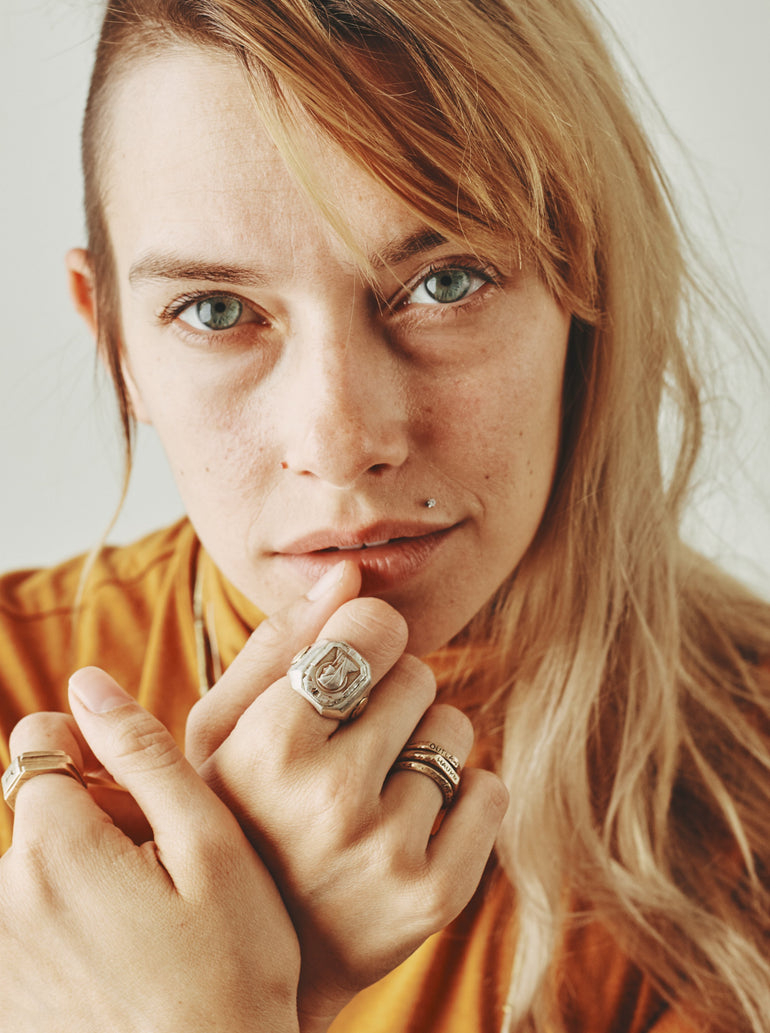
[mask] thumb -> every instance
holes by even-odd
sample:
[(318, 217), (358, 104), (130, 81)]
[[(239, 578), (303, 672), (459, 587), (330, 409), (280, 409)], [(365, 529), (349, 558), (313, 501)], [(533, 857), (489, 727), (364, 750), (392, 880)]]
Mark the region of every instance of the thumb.
[(253, 633), (244, 648), (217, 683), (190, 711), (186, 731), (185, 755), (198, 770), (228, 737), (242, 715), (262, 692), (285, 674), (295, 654), (315, 639), (329, 618), (342, 604), (355, 598), (360, 590), (361, 580), (357, 565), (349, 560), (341, 562), (330, 570), (307, 593), (261, 623)]
[(141, 809), (150, 825), (162, 863), (176, 884), (188, 869), (192, 841), (198, 829), (215, 838), (238, 830), (236, 820), (196, 773), (164, 726), (126, 693), (110, 675), (94, 666), (77, 671), (69, 681), (69, 697), (71, 710), (81, 732), (93, 753), (117, 782), (128, 791)]

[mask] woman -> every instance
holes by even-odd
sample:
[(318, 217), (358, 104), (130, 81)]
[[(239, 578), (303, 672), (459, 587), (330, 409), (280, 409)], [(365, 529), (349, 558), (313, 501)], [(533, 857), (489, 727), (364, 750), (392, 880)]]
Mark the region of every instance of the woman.
[[(6, 759), (35, 750), (68, 754), (53, 776), (13, 770), (6, 784), (18, 811), (13, 846), (1, 863), (7, 998), (30, 1029), (54, 1010), (76, 1028), (359, 1029), (767, 1030), (768, 1026), (768, 639), (768, 608), (681, 545), (677, 523), (701, 435), (698, 389), (683, 312), (694, 291), (659, 174), (591, 20), (568, 0), (473, 4), (307, 2), (110, 3), (83, 129), (89, 249), (70, 255), (71, 289), (116, 383), (129, 455), (133, 419), (155, 425), (191, 519), (138, 545), (4, 584), (4, 728), (31, 710), (65, 710), (63, 681), (80, 667), (70, 684), (71, 718), (32, 716), (16, 727)], [(682, 421), (677, 462), (661, 472), (657, 432), (664, 401)], [(347, 669), (362, 677), (359, 689), (335, 720), (316, 712), (325, 687), (347, 684)], [(139, 808), (108, 787), (79, 783), (102, 763)], [(291, 659), (320, 636), (323, 656)], [(30, 991), (41, 970), (57, 973), (34, 998)], [(506, 797), (497, 770), (512, 797), (488, 865)]]

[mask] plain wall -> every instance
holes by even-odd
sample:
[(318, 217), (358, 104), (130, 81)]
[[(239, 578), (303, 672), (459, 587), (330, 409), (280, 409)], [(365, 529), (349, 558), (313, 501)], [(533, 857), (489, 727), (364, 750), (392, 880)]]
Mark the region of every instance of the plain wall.
[[(51, 563), (94, 545), (109, 522), (120, 493), (121, 450), (109, 384), (96, 373), (91, 339), (70, 309), (62, 260), (68, 247), (84, 243), (78, 146), (79, 127), (101, 4), (84, 0), (0, 0), (0, 115), (2, 122), (0, 217), (4, 297), (0, 367), (0, 569)], [(653, 132), (700, 248), (742, 289), (746, 305), (763, 333), (770, 325), (770, 213), (767, 195), (770, 172), (770, 63), (765, 52), (770, 34), (770, 2), (758, 0), (606, 0), (601, 6), (684, 148), (683, 153), (646, 103)], [(723, 430), (711, 439), (716, 462), (701, 475), (688, 525), (690, 535), (703, 548), (768, 595), (770, 580), (770, 385), (728, 351), (724, 361), (735, 403), (725, 407)], [(131, 490), (111, 540), (125, 542), (180, 515), (181, 505), (153, 433), (142, 429)], [(708, 195), (723, 233), (721, 240), (714, 231), (698, 180)]]

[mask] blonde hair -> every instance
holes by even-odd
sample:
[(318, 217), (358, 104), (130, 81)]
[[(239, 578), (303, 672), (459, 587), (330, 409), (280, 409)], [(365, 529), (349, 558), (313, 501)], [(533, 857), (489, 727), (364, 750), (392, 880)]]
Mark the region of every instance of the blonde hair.
[[(573, 313), (565, 386), (561, 452), (551, 497), (535, 540), (520, 564), (458, 639), (466, 648), (453, 680), (486, 685), (485, 727), (504, 726), (501, 769), (513, 795), (499, 850), (517, 896), (517, 943), (506, 1027), (541, 1031), (559, 1029), (559, 992), (554, 963), (571, 921), (600, 919), (663, 995), (724, 1033), (770, 1031), (770, 701), (760, 662), (770, 656), (770, 608), (680, 543), (679, 524), (702, 434), (701, 390), (693, 354), (699, 345), (692, 305), (703, 299), (690, 272), (666, 185), (592, 17), (574, 0), (114, 0), (108, 5), (83, 132), (87, 213), (104, 347), (115, 379), (130, 458), (130, 412), (120, 369), (120, 329), (103, 192), (109, 156), (109, 96), (123, 71), (152, 51), (182, 42), (223, 49), (239, 61), (252, 80), (257, 108), (299, 177), (346, 240), (345, 214), (334, 208), (302, 152), (310, 130), (331, 139), (438, 231), (465, 238), (487, 256), (512, 248), (535, 265), (555, 296)], [(677, 412), (679, 432), (675, 461), (664, 474), (658, 428), (664, 404)]]

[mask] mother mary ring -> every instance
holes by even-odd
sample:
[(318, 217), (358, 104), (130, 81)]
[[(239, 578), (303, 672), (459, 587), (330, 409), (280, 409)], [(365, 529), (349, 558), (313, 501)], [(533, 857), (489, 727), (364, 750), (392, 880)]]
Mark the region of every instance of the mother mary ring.
[(310, 702), (321, 715), (340, 721), (352, 720), (360, 714), (368, 701), (368, 693), (371, 686), (371, 666), (353, 647), (342, 641), (321, 640), (297, 653), (288, 669), (288, 677), (292, 688)]

